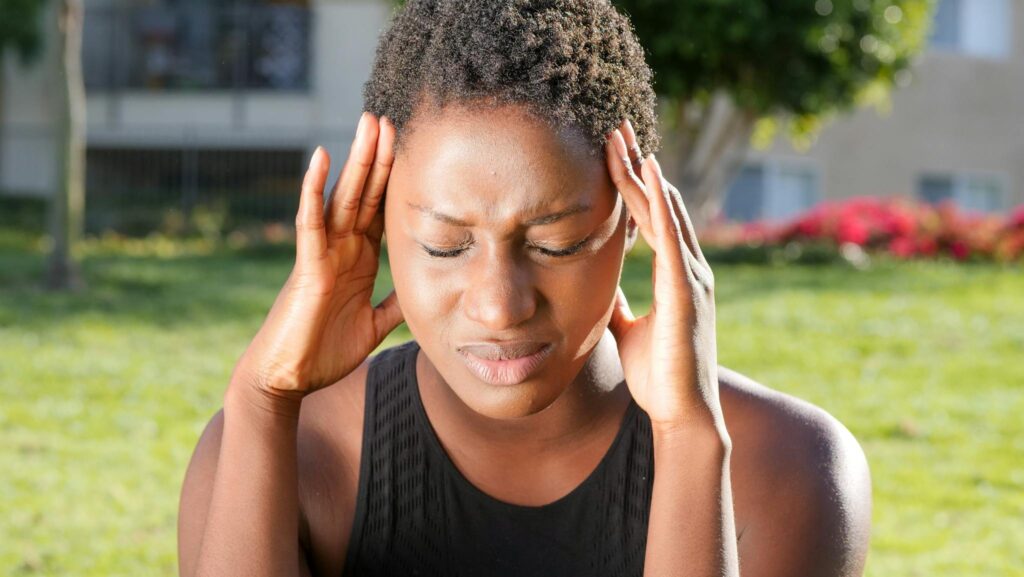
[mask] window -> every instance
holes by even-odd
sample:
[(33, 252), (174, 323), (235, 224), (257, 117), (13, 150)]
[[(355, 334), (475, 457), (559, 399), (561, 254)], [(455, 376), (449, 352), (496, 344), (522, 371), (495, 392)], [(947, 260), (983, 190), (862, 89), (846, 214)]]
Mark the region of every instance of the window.
[(950, 49), (955, 49), (959, 44), (959, 24), (960, 20), (958, 16), (960, 12), (961, 0), (939, 0), (934, 15), (931, 42), (932, 46)]
[(1005, 175), (981, 174), (927, 174), (920, 178), (918, 184), (918, 195), (922, 200), (934, 204), (951, 201), (964, 210), (975, 212), (999, 212), (1007, 209), (1009, 205), (1008, 190), (1008, 180)]
[(228, 89), (303, 90), (308, 88), (311, 28), (309, 10), (304, 1), (276, 3), (265, 0), (230, 3), (221, 2), (211, 3), (194, 0), (160, 0), (144, 4), (99, 6), (87, 9), (83, 34), (83, 61), (87, 89), (106, 90), (124, 88), (160, 91), (191, 89)]
[(727, 220), (742, 221), (750, 221), (762, 219), (773, 220), (783, 220), (793, 217), (814, 205), (820, 198), (820, 187), (818, 171), (815, 166), (804, 163), (769, 162), (746, 165), (730, 186), (726, 194), (723, 206), (723, 214)]
[(1013, 17), (1011, 0), (939, 0), (934, 17), (930, 43), (932, 47), (985, 58), (1004, 59), (1009, 56), (1012, 43), (1011, 34)]

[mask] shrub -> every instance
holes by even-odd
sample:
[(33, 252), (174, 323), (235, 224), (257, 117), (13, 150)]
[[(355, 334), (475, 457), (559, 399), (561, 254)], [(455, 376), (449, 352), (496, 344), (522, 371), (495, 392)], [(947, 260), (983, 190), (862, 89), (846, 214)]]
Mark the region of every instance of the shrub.
[[(790, 254), (801, 254), (811, 246), (814, 253), (823, 249), (839, 255), (886, 254), (898, 259), (946, 257), (958, 260), (993, 260), (1008, 262), (1018, 260), (1024, 252), (1024, 204), (1006, 215), (985, 214), (962, 211), (949, 201), (934, 205), (903, 197), (861, 197), (826, 201), (788, 221), (779, 224), (763, 221), (748, 223), (715, 222), (702, 234), (701, 243), (715, 254), (724, 255), (731, 250), (748, 251), (755, 248), (769, 252), (783, 249)], [(818, 255), (817, 260), (827, 260)]]

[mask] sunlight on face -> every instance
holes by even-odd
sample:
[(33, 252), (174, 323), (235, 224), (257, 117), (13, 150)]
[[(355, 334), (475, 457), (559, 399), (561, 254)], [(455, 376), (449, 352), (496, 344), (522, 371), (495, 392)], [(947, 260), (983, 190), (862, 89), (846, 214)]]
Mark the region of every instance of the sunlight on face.
[[(439, 375), (470, 408), (490, 417), (505, 418), (535, 414), (552, 403), (578, 374), (607, 325), (626, 247), (625, 210), (604, 165), (604, 155), (590, 156), (582, 133), (569, 129), (557, 132), (515, 106), (483, 111), (450, 108), (414, 123), (396, 158), (386, 196), (385, 229), (394, 284), (410, 330)], [(553, 351), (529, 378), (515, 385), (492, 385), (468, 369), (458, 348), (475, 342), (525, 340), (549, 343)]]

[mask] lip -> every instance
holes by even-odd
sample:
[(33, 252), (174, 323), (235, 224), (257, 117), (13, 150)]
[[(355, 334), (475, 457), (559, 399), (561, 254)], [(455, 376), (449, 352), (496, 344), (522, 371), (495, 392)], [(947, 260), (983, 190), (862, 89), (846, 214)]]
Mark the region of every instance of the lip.
[[(545, 343), (536, 352), (523, 356), (501, 360), (493, 360), (481, 357), (464, 347), (459, 348), (460, 356), (472, 373), (489, 384), (506, 386), (518, 384), (524, 381), (535, 372), (551, 353), (554, 346), (550, 343)], [(505, 356), (495, 354), (499, 351), (491, 349), (489, 356)], [(512, 346), (505, 350), (514, 351), (523, 349)], [(477, 348), (477, 352), (486, 351), (486, 345)]]

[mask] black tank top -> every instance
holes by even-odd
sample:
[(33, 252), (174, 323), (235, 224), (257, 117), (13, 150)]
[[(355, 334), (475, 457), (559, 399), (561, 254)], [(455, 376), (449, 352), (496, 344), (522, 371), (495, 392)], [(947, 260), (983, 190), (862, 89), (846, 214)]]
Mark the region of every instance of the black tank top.
[(631, 399), (615, 439), (595, 470), (569, 494), (544, 506), (520, 506), (494, 499), (469, 482), (452, 463), (431, 426), (421, 400), (416, 377), (417, 342), (413, 341), (385, 350), (372, 359), (367, 378), (362, 453), (354, 523), (344, 569), (344, 576), (518, 576), (642, 576), (653, 476), (652, 439), (649, 418)]

